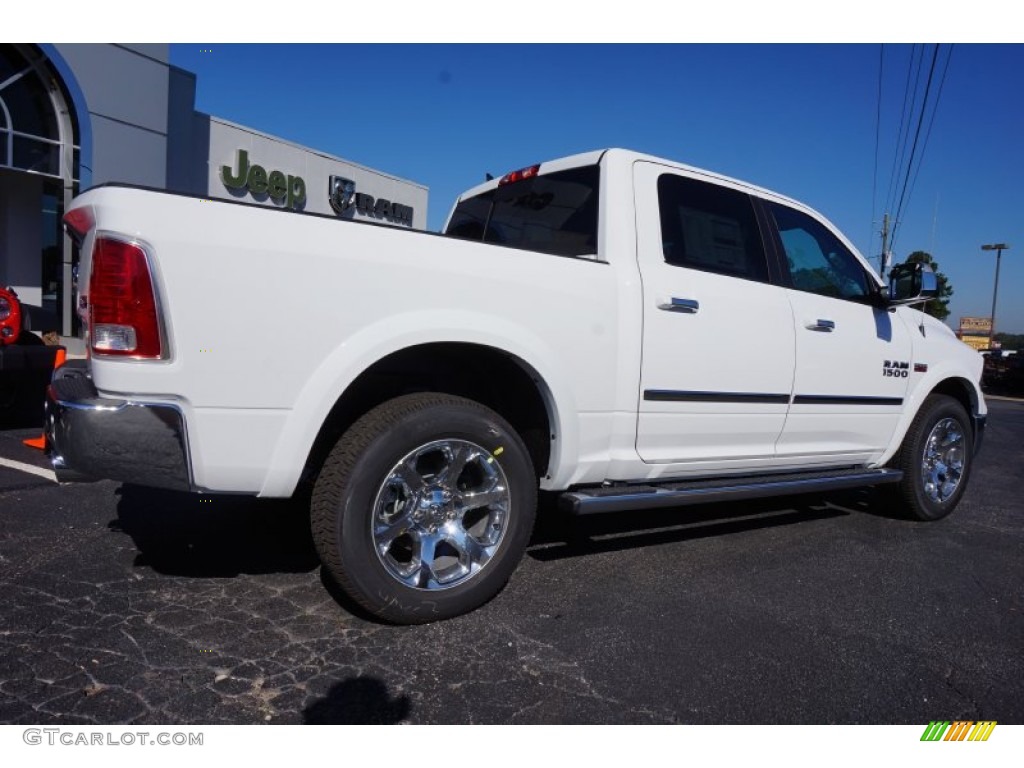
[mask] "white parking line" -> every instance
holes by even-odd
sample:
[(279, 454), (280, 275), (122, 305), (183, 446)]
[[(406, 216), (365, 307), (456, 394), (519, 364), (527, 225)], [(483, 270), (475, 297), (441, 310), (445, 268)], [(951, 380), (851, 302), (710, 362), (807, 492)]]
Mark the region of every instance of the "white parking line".
[(33, 465), (7, 459), (0, 457), (0, 466), (39, 476), (49, 480), (53, 482), (57, 482), (55, 474), (52, 470), (38, 467)]

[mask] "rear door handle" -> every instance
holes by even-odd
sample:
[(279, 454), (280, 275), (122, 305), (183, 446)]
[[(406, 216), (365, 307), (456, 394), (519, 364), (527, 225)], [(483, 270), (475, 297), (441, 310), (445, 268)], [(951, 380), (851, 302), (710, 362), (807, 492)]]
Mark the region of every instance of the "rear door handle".
[(659, 300), (658, 304), (658, 308), (662, 310), (690, 314), (696, 314), (699, 309), (699, 301), (692, 299), (671, 297), (671, 298)]
[(811, 330), (825, 332), (831, 332), (836, 328), (834, 321), (827, 319), (816, 319), (818, 320), (806, 323), (806, 327)]

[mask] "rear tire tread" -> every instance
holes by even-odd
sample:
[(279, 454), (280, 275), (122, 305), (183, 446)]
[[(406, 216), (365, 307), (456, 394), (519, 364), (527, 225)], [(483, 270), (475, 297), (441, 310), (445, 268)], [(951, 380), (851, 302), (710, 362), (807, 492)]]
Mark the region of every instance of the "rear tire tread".
[(359, 606), (378, 618), (403, 624), (424, 623), (438, 620), (438, 615), (411, 615), (389, 604), (382, 607), (366, 598), (357, 585), (339, 550), (339, 537), (336, 532), (339, 521), (335, 500), (343, 498), (347, 486), (353, 481), (352, 474), (358, 460), (376, 438), (396, 428), (402, 421), (426, 409), (451, 406), (478, 411), (482, 419), (493, 419), (497, 414), (477, 402), (460, 397), (439, 393), (418, 393), (398, 397), (380, 405), (360, 417), (342, 436), (329, 453), (322, 466), (313, 490), (310, 507), (311, 530), (316, 550), (327, 573), (349, 598), (353, 599)]

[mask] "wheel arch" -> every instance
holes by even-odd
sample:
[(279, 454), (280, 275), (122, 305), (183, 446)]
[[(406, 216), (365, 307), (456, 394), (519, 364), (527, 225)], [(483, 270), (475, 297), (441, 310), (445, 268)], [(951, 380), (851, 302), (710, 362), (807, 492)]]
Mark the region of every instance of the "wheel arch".
[(464, 397), (489, 407), (507, 420), (525, 442), (538, 476), (543, 477), (549, 473), (553, 451), (552, 444), (558, 433), (558, 415), (553, 394), (544, 378), (527, 362), (504, 350), (477, 343), (448, 341), (427, 343), (409, 346), (386, 355), (361, 372), (337, 398), (318, 430), (306, 457), (302, 476), (307, 479), (314, 476), (334, 444), (362, 414), (386, 401), (402, 395), (420, 392), (435, 392)]
[[(980, 390), (967, 378), (955, 374), (939, 378), (929, 385), (919, 385), (908, 400), (908, 406), (898, 424), (889, 447), (875, 465), (880, 466), (887, 464), (897, 453), (916, 415), (929, 396), (937, 393), (952, 397), (962, 405), (970, 416), (981, 412), (982, 404)], [(977, 438), (976, 433), (973, 438)]]
[(942, 380), (935, 385), (928, 394), (944, 394), (952, 397), (961, 403), (969, 415), (979, 413), (979, 395), (976, 388), (966, 379), (962, 377), (951, 377)]

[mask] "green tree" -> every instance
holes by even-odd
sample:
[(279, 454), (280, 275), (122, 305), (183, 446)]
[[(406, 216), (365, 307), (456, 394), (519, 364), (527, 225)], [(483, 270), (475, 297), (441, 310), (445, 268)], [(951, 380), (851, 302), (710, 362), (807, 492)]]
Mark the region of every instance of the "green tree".
[(995, 340), (1001, 343), (1003, 350), (1024, 350), (1024, 334), (1013, 334), (998, 332), (994, 336)]
[(944, 322), (950, 313), (948, 306), (950, 299), (954, 292), (946, 275), (938, 270), (939, 265), (929, 253), (922, 251), (914, 251), (906, 258), (905, 263), (923, 263), (931, 266), (935, 272), (938, 284), (938, 296), (924, 303), (922, 311)]

